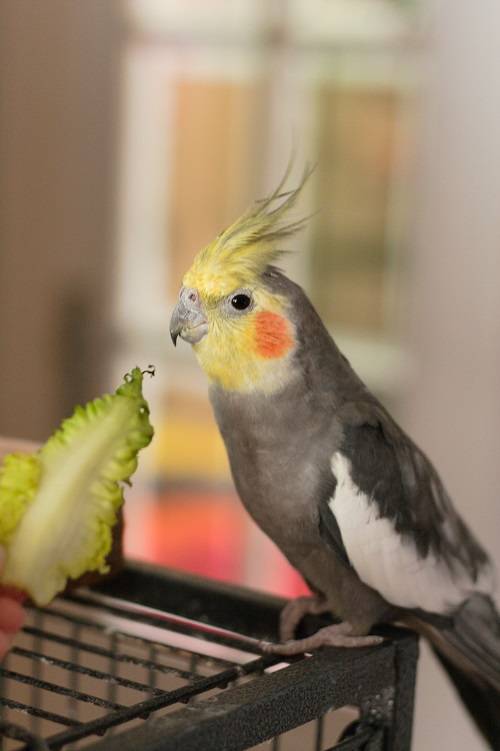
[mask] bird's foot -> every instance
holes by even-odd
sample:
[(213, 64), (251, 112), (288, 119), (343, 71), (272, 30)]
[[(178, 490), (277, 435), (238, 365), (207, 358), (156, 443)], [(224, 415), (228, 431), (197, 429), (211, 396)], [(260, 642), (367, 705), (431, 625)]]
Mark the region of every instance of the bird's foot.
[(353, 626), (348, 622), (343, 622), (338, 624), (333, 624), (320, 629), (313, 635), (305, 638), (296, 640), (292, 639), (280, 644), (265, 644), (263, 648), (266, 653), (290, 656), (308, 652), (323, 646), (357, 648), (378, 645), (383, 642), (383, 637), (372, 635), (355, 635)]
[(297, 626), (304, 616), (308, 614), (315, 615), (319, 615), (330, 612), (330, 608), (327, 601), (323, 596), (315, 594), (316, 595), (302, 596), (288, 602), (281, 612), (279, 630), (280, 638), (284, 643), (293, 639)]

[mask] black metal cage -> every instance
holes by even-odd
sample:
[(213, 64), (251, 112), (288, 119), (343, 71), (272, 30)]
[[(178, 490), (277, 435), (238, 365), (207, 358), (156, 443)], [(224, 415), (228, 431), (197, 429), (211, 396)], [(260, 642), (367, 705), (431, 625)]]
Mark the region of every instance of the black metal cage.
[[(96, 587), (81, 589), (43, 609), (30, 608), (26, 624), (0, 668), (0, 749), (34, 751), (86, 749), (95, 751), (235, 751), (247, 749), (277, 751), (355, 751), (406, 751), (410, 749), (414, 688), (418, 645), (414, 633), (389, 627), (380, 632), (386, 640), (378, 647), (358, 649), (323, 649), (309, 655), (286, 659), (264, 654), (261, 642), (277, 639), (278, 615), (284, 603), (278, 598), (148, 566), (128, 563), (117, 577)], [(318, 628), (312, 619), (304, 629)]]

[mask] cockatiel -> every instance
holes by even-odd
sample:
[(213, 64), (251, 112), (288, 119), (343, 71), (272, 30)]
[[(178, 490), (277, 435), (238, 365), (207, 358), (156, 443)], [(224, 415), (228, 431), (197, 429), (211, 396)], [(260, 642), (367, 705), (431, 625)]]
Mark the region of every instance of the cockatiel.
[[(428, 637), (483, 734), (496, 750), (500, 743), (500, 619), (492, 600), (493, 572), (487, 555), (454, 509), (435, 468), (356, 375), (335, 344), (306, 295), (274, 265), (283, 252), (284, 241), (305, 224), (288, 218), (307, 177), (295, 191), (283, 192), (283, 182), (269, 198), (257, 202), (198, 254), (184, 279), (169, 327), (174, 344), (179, 336), (191, 344), (209, 381), (210, 400), (227, 450), (234, 481), (241, 500), (258, 525), (275, 542), (315, 594), (292, 601), (281, 614), (281, 643), (267, 647), (274, 653), (291, 655), (326, 645), (352, 647), (378, 644), (382, 638), (369, 632), (375, 624), (394, 621), (406, 623)], [(306, 639), (294, 640), (295, 627), (306, 613), (330, 613), (342, 622), (325, 627)]]

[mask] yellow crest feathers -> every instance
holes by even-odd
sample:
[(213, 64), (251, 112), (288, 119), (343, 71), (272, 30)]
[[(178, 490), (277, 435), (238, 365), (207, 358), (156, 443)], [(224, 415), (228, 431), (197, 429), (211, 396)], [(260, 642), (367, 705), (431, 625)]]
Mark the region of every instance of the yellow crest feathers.
[(275, 262), (287, 250), (279, 245), (280, 240), (289, 237), (304, 227), (307, 218), (287, 221), (288, 216), (312, 171), (307, 168), (298, 187), (289, 191), (283, 191), (283, 186), (289, 176), (289, 167), (279, 185), (267, 198), (256, 201), (231, 225), (226, 229), (211, 243), (198, 253), (191, 268), (184, 277), (184, 285), (193, 286), (207, 293), (223, 294), (231, 292), (236, 287), (251, 283), (262, 274), (266, 267)]

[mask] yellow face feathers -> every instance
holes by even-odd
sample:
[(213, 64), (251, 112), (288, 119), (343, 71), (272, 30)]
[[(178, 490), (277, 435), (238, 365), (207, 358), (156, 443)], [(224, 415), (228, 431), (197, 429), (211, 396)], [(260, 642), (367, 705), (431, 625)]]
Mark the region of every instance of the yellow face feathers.
[(287, 173), (277, 188), (268, 198), (256, 202), (245, 211), (240, 217), (197, 255), (190, 269), (183, 279), (184, 286), (197, 288), (200, 294), (208, 297), (213, 295), (222, 296), (239, 287), (252, 285), (269, 265), (273, 264), (285, 251), (279, 244), (282, 239), (289, 237), (304, 227), (305, 220), (297, 220), (287, 221), (287, 216), (294, 205), (310, 173), (306, 172), (297, 189), (282, 193), (283, 184), (287, 177)]
[(192, 345), (198, 360), (210, 382), (218, 384), (227, 390), (248, 391), (257, 390), (270, 393), (284, 386), (288, 381), (293, 370), (290, 366), (290, 359), (293, 355), (295, 344), (295, 329), (279, 299), (268, 297), (264, 290), (255, 290), (252, 294), (254, 308), (243, 316), (229, 316), (219, 309), (212, 311), (209, 317), (209, 334)]
[(304, 220), (290, 220), (289, 215), (310, 173), (306, 173), (297, 190), (282, 192), (282, 186), (288, 175), (269, 197), (254, 204), (237, 220), (199, 253), (184, 278), (179, 300), (172, 317), (170, 330), (174, 344), (179, 336), (192, 345), (198, 359), (210, 382), (227, 390), (273, 392), (285, 385), (293, 375), (291, 363), (296, 347), (296, 330), (290, 317), (289, 300), (269, 281), (280, 274), (270, 268), (285, 250), (281, 242), (303, 227)]

